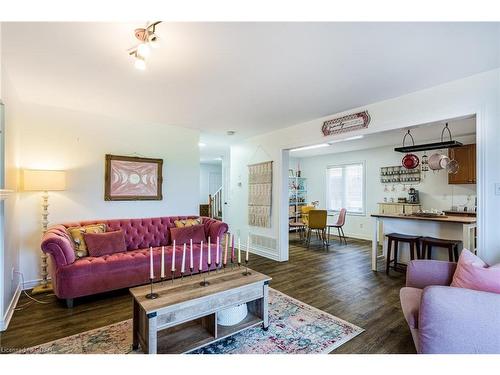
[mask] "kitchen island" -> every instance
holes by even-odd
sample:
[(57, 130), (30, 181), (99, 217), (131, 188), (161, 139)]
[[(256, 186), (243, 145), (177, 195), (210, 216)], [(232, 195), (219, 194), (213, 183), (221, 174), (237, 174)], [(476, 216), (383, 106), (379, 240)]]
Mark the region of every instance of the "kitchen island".
[[(475, 230), (477, 221), (475, 217), (459, 216), (445, 216), (425, 217), (412, 215), (396, 214), (371, 214), (374, 221), (374, 227), (372, 245), (372, 270), (377, 272), (377, 258), (382, 257), (386, 254), (386, 241), (383, 241), (382, 253), (379, 253), (379, 233), (383, 235), (394, 232), (403, 234), (425, 236), (447, 239), (461, 240), (464, 248), (475, 251)], [(444, 256), (443, 252), (437, 251), (435, 253), (438, 259), (447, 260)], [(407, 257), (409, 252), (404, 249), (400, 253)], [(406, 246), (406, 244), (402, 244), (399, 246)]]

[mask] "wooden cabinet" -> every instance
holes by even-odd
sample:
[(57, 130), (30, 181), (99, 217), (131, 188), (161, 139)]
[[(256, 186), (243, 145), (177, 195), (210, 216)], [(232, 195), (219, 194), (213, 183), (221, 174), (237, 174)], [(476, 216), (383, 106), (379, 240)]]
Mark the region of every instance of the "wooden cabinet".
[(448, 184), (476, 184), (476, 144), (469, 144), (458, 147), (449, 149), (449, 155), (450, 159), (455, 159), (459, 165), (459, 169), (457, 173), (448, 175)]
[(421, 211), (421, 205), (419, 204), (400, 203), (394, 202), (389, 202), (385, 203), (379, 203), (379, 214), (410, 214)]

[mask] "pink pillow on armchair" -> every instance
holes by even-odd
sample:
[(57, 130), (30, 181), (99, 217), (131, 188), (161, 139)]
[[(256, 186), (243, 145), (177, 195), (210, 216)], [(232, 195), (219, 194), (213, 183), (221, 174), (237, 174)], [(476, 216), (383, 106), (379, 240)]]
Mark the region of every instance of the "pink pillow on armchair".
[(180, 227), (170, 228), (171, 239), (172, 243), (175, 239), (177, 245), (178, 244), (189, 243), (191, 238), (193, 241), (193, 243), (201, 243), (201, 241), (206, 242), (206, 237), (205, 232), (204, 225), (200, 225), (195, 225), (187, 227)]
[(84, 233), (84, 239), (86, 243), (88, 252), (90, 256), (97, 257), (114, 253), (120, 252), (124, 252), (127, 250), (126, 245), (124, 233), (121, 229), (117, 231), (108, 232), (100, 233)]
[(457, 287), (495, 293), (500, 293), (500, 264), (495, 265), (490, 267), (478, 257), (465, 248), (461, 253), (451, 285), (453, 287)]

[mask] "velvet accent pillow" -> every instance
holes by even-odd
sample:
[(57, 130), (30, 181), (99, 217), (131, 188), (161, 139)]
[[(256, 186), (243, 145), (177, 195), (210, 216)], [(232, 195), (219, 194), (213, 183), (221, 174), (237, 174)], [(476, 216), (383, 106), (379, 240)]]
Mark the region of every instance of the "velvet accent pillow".
[(92, 224), (84, 226), (76, 227), (71, 227), (67, 229), (72, 239), (76, 258), (81, 258), (89, 255), (84, 237), (84, 233), (104, 233), (106, 230), (106, 224), (102, 223)]
[(108, 232), (100, 233), (85, 233), (83, 234), (87, 247), (90, 256), (97, 257), (101, 256), (120, 252), (124, 252), (127, 250), (126, 245), (124, 233), (121, 229), (117, 231)]
[(189, 244), (191, 238), (193, 241), (193, 243), (201, 243), (201, 241), (206, 242), (206, 237), (205, 230), (203, 225), (199, 224), (200, 225), (195, 225), (186, 227), (170, 228), (171, 241), (176, 241), (176, 244), (181, 244), (185, 243)]
[(175, 220), (174, 223), (177, 228), (184, 227), (188, 227), (202, 224), (202, 222), (201, 218), (197, 218), (195, 219), (191, 219)]
[(463, 288), (494, 293), (500, 293), (500, 263), (490, 267), (478, 257), (465, 248), (461, 253), (451, 285), (453, 287)]

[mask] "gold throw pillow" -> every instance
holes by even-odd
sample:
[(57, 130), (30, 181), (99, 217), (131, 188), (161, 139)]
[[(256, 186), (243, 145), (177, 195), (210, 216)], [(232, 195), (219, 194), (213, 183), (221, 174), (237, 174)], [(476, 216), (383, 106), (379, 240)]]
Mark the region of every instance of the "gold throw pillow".
[(200, 218), (196, 218), (198, 219), (192, 219), (178, 220), (174, 221), (174, 223), (177, 228), (184, 227), (189, 227), (202, 224), (202, 219)]
[(106, 232), (106, 226), (103, 222), (99, 224), (94, 224), (78, 227), (71, 227), (67, 229), (73, 241), (75, 252), (76, 258), (80, 258), (88, 256), (88, 252), (86, 244), (84, 238), (84, 233), (102, 233)]

